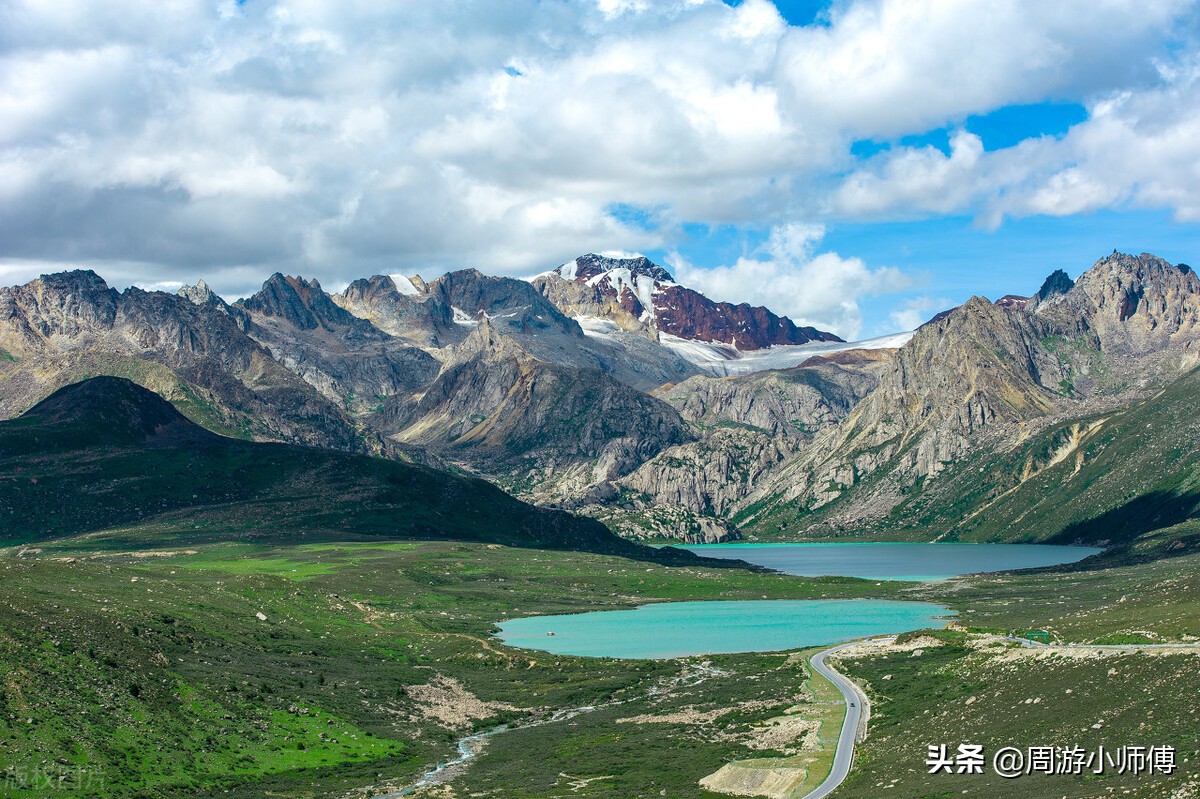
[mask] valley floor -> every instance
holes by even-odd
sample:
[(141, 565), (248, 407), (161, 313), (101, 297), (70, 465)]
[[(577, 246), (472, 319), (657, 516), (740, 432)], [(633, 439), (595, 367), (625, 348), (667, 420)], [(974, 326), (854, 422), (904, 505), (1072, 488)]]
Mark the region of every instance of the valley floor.
[[(1195, 641), (1200, 634), (1200, 557), (1190, 556), (1101, 570), (978, 577), (922, 586), (843, 579), (807, 579), (726, 569), (670, 568), (605, 556), (451, 543), (324, 544), (277, 547), (226, 544), (134, 551), (109, 548), (96, 538), (0, 554), (0, 787), (10, 796), (85, 795), (124, 797), (246, 796), (342, 797), (409, 785), (433, 764), (453, 758), (456, 740), (475, 730), (550, 717), (557, 708), (595, 706), (593, 712), (492, 737), (481, 755), (429, 796), (716, 797), (700, 783), (729, 763), (794, 769), (787, 795), (802, 795), (822, 777), (842, 713), (835, 691), (810, 677), (804, 658), (794, 653), (764, 653), (662, 661), (584, 659), (511, 649), (489, 639), (491, 623), (508, 615), (560, 613), (668, 600), (855, 597), (931, 599), (953, 606), (965, 627), (902, 637), (902, 647), (841, 658), (841, 666), (872, 698), (870, 733), (839, 796), (930, 795), (1188, 796), (1200, 767), (1200, 722), (1193, 701), (1200, 660), (1194, 653), (1073, 655), (1064, 650), (1028, 650), (989, 634), (1045, 629), (1058, 641), (1120, 643)], [(925, 773), (926, 744), (1171, 746), (1176, 747), (1179, 768), (1170, 775), (997, 779)]]

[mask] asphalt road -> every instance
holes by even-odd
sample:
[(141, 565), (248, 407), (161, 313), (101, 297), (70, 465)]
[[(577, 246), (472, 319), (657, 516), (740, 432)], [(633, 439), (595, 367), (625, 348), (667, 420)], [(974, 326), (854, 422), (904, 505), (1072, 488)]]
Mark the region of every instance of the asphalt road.
[[(822, 799), (830, 795), (847, 777), (853, 762), (856, 741), (864, 707), (868, 707), (867, 697), (854, 683), (825, 664), (825, 657), (860, 642), (850, 642), (824, 650), (813, 656), (811, 663), (814, 669), (832, 682), (840, 691), (847, 706), (847, 711), (840, 734), (831, 772), (818, 787), (803, 797), (803, 799)], [(1093, 645), (1082, 644), (1078, 645), (1056, 645), (1063, 648), (1129, 651), (1134, 652), (1147, 649), (1195, 649), (1197, 644), (1173, 644)], [(1011, 640), (1036, 648), (1048, 647), (1044, 644), (1010, 636)]]
[(825, 664), (825, 657), (853, 644), (843, 644), (823, 651), (813, 656), (811, 663), (815, 671), (826, 677), (839, 689), (847, 705), (847, 711), (841, 730), (830, 775), (816, 788), (802, 799), (822, 799), (834, 791), (846, 778), (852, 765), (856, 740), (866, 698), (854, 683)]

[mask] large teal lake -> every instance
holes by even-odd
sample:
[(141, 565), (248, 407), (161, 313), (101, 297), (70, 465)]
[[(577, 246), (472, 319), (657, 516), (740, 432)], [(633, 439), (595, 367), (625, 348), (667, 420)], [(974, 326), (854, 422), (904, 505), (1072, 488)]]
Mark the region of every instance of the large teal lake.
[(740, 559), (791, 574), (811, 577), (833, 575), (879, 580), (932, 581), (966, 574), (1043, 567), (1072, 563), (1104, 550), (1092, 547), (1010, 544), (926, 543), (873, 543), (743, 543), (687, 546), (679, 547), (707, 557)]
[(558, 654), (621, 658), (669, 658), (705, 654), (782, 650), (831, 644), (856, 638), (943, 626), (954, 613), (944, 606), (930, 603), (877, 600), (765, 600), (757, 601), (714, 601), (657, 603), (635, 609), (513, 619), (499, 622), (499, 638), (508, 645)]

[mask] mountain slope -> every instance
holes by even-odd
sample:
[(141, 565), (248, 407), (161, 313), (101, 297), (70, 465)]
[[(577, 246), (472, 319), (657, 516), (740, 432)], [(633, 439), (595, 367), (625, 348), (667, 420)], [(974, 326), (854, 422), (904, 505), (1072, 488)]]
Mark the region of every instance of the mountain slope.
[[(1145, 398), (1147, 392), (1179, 377), (1183, 368), (1196, 364), (1196, 321), (1200, 308), (1200, 282), (1190, 270), (1170, 265), (1154, 257), (1115, 254), (1096, 263), (1072, 288), (1036, 297), (1023, 307), (1018, 304), (995, 305), (979, 297), (922, 327), (899, 352), (891, 370), (841, 424), (817, 435), (810, 447), (776, 472), (738, 508), (736, 518), (760, 533), (821, 534), (903, 528), (897, 508), (918, 504), (915, 497), (927, 496), (926, 513), (941, 502), (946, 512), (972, 510), (951, 491), (938, 488), (956, 465), (1010, 452), (1053, 427), (1126, 407)], [(1006, 479), (985, 465), (958, 488), (967, 496), (988, 493)]]
[(310, 384), (326, 398), (349, 411), (361, 413), (376, 407), (383, 398), (399, 393), (412, 393), (431, 381), (438, 371), (439, 363), (426, 352), (388, 334), (335, 304), (316, 281), (277, 274), (267, 280), (259, 292), (233, 306), (247, 319), (246, 329), (250, 337), (269, 349), (277, 360)]
[(786, 317), (780, 317), (763, 307), (712, 301), (695, 290), (677, 284), (669, 272), (645, 258), (612, 258), (588, 253), (532, 281), (538, 290), (568, 315), (609, 319), (625, 330), (642, 332), (653, 337), (662, 334), (688, 340), (723, 343), (740, 350), (752, 351), (772, 346), (841, 341), (837, 336), (808, 327), (799, 327)]
[(0, 416), (10, 417), (23, 411), (59, 387), (99, 374), (124, 376), (171, 396), (196, 421), (230, 434), (363, 451), (367, 449), (351, 422), (335, 407), (245, 334), (245, 320), (218, 298), (199, 297), (202, 301), (134, 288), (118, 293), (91, 271), (75, 271), (44, 276), (19, 287), (0, 288), (0, 349), (8, 354), (0, 359)]
[(459, 477), (418, 466), (345, 453), (279, 444), (247, 442), (218, 436), (193, 425), (160, 397), (127, 380), (105, 377), (65, 387), (18, 418), (0, 423), (0, 516), (6, 519), (0, 544), (24, 543), (108, 529), (133, 541), (162, 537), (185, 541), (242, 540), (278, 541), (389, 538), (429, 538), (486, 541), (512, 545), (566, 548), (650, 558), (653, 554), (614, 536), (600, 524), (564, 513), (527, 506), (482, 480)]
[(562, 501), (577, 498), (597, 484), (622, 476), (665, 447), (688, 438), (681, 419), (671, 406), (629, 387), (597, 370), (569, 368), (535, 358), (514, 339), (501, 334), (485, 319), (444, 366), (440, 376), (412, 402), (397, 398), (385, 404), (374, 423), (397, 441), (429, 447), (449, 459), (466, 461), (495, 478), (515, 482), (513, 487), (522, 494), (550, 492)]
[(1200, 519), (1200, 420), (1194, 410), (1200, 406), (1200, 370), (1194, 369), (1161, 390), (1125, 408), (1052, 425), (1005, 451), (979, 451), (894, 510), (888, 521), (895, 526), (918, 527), (961, 540), (1001, 540), (1015, 537), (1058, 543), (1084, 543), (1110, 546), (1131, 554), (1156, 550), (1176, 554), (1200, 548), (1200, 536), (1171, 532), (1181, 524)]
[(725, 520), (743, 498), (770, 479), (773, 472), (796, 455), (816, 432), (840, 421), (861, 398), (877, 385), (879, 373), (888, 367), (891, 351), (852, 351), (811, 359), (802, 367), (730, 378), (695, 377), (677, 386), (666, 387), (655, 393), (678, 409), (697, 439), (669, 447), (615, 482), (620, 508), (592, 507), (588, 511), (630, 537), (679, 537), (696, 542), (710, 542), (739, 537), (737, 531)]

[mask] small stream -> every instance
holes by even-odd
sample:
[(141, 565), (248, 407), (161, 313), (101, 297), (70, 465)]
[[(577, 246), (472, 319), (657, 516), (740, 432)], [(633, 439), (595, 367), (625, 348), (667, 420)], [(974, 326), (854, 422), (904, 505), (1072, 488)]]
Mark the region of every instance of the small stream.
[(613, 700), (599, 704), (560, 709), (545, 717), (518, 724), (505, 724), (486, 731), (466, 735), (457, 741), (458, 756), (427, 771), (414, 783), (396, 791), (380, 794), (372, 793), (369, 787), (365, 793), (373, 799), (393, 799), (412, 795), (424, 788), (449, 781), (462, 772), (468, 764), (484, 750), (490, 737), (507, 732), (521, 730), (565, 721), (586, 713), (655, 697), (680, 687), (689, 687), (698, 685), (711, 677), (722, 675), (726, 673), (708, 663), (686, 664), (680, 674), (668, 681), (656, 683), (643, 694), (629, 699)]

